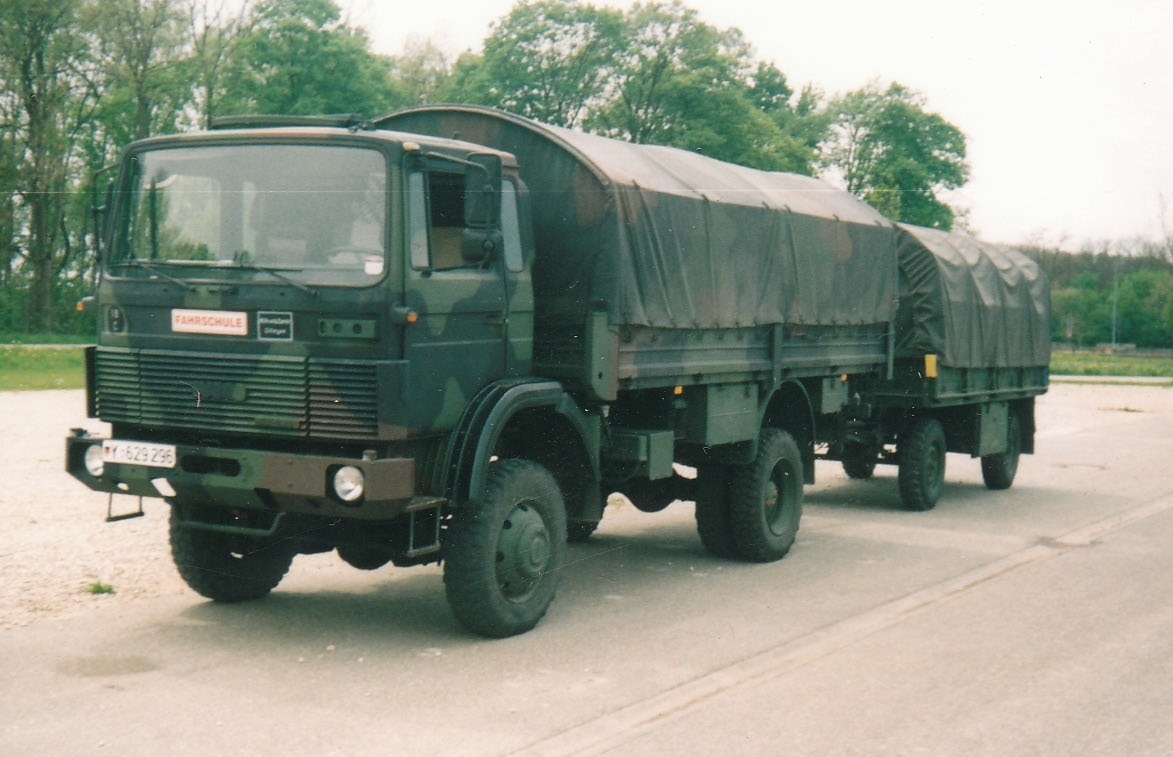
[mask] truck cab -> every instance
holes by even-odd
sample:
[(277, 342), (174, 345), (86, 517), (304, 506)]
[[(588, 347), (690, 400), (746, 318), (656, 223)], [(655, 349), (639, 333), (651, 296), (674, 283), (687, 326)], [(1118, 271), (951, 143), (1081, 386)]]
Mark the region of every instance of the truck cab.
[[(439, 561), (444, 508), (472, 460), (450, 434), (484, 388), (530, 374), (532, 360), (533, 301), (527, 193), (512, 155), (476, 145), (312, 119), (276, 120), (201, 133), (147, 139), (129, 147), (108, 197), (100, 282), (93, 302), (99, 323), (96, 344), (87, 353), (89, 415), (111, 424), (109, 439), (76, 432), (67, 440), (66, 469), (92, 489), (111, 494), (110, 519), (141, 513), (141, 497), (164, 497), (172, 506), (172, 542), (188, 558), (214, 550), (242, 580), (208, 578), (226, 565), (210, 564), (180, 571), (200, 594), (229, 601), (262, 595), (280, 580), (293, 554), (333, 549), (357, 567)], [(275, 555), (266, 566), (244, 566), (245, 543)], [(137, 510), (115, 513), (124, 496), (139, 498)]]

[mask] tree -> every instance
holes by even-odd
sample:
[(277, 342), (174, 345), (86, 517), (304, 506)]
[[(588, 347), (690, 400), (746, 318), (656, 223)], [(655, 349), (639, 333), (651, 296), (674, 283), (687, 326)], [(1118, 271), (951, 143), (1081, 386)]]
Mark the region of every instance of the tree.
[(426, 104), (438, 101), (452, 74), (448, 59), (445, 53), (431, 40), (413, 36), (406, 41), (402, 53), (391, 58), (391, 75), (396, 86), (415, 104)]
[(737, 29), (721, 30), (701, 22), (695, 12), (678, 2), (637, 4), (626, 13), (569, 0), (532, 0), (520, 3), (493, 27), (482, 55), (466, 54), (455, 63), (446, 93), (452, 99), (494, 106), (548, 123), (578, 128), (636, 142), (669, 145), (764, 169), (811, 172), (825, 125), (816, 114), (818, 100), (810, 89), (797, 99), (802, 109), (792, 107), (793, 94), (784, 77), (772, 64), (754, 63), (752, 50)]
[[(605, 131), (637, 143), (680, 144), (672, 132), (683, 127), (696, 112), (696, 99), (721, 95), (733, 90), (735, 96), (746, 96), (741, 60), (750, 58), (749, 47), (738, 30), (719, 30), (700, 21), (695, 11), (676, 0), (670, 3), (635, 4), (626, 18), (621, 55), (616, 65), (615, 81), (616, 97), (597, 119)], [(737, 127), (736, 114), (722, 114), (728, 126)]]
[(231, 0), (188, 0), (188, 32), (191, 43), (190, 67), (194, 84), (196, 104), (200, 117), (200, 125), (204, 128), (210, 127), (213, 118), (219, 115), (219, 99), (223, 93), (223, 74), (233, 51), (239, 42), (251, 29), (255, 21), (250, 0), (244, 0), (235, 4), (238, 11), (234, 14), (227, 13), (225, 6)]
[(874, 83), (867, 87), (847, 93), (834, 101), (829, 108), (832, 115), (830, 135), (823, 146), (822, 160), (825, 170), (841, 179), (849, 190), (892, 219), (946, 230), (952, 227), (956, 213), (938, 196), (943, 191), (963, 186), (968, 177), (965, 137), (961, 130), (937, 114), (926, 111), (923, 97), (895, 82), (884, 89)]
[(84, 5), (83, 0), (9, 0), (0, 7), (0, 72), (5, 112), (12, 135), (6, 151), (9, 161), (16, 160), (7, 170), (15, 181), (10, 234), (16, 239), (9, 265), (19, 266), (28, 279), (28, 323), (38, 330), (53, 330), (53, 291), (57, 273), (68, 261), (71, 250), (65, 216), (71, 181), (71, 157), (82, 113), (94, 95), (82, 74), (89, 57), (86, 41), (79, 31), (78, 19)]
[(483, 91), (472, 94), (478, 102), (488, 100), (502, 108), (536, 120), (567, 127), (580, 126), (589, 110), (599, 106), (608, 95), (614, 73), (614, 60), (619, 48), (623, 15), (618, 11), (580, 4), (574, 0), (533, 0), (517, 4), (509, 14), (493, 25), (480, 62), (484, 72), (474, 80)]
[(406, 101), (406, 96), (395, 87), (390, 77), (390, 62), (369, 51), (369, 38), (361, 31), (340, 22), (340, 10), (333, 0), (266, 0), (257, 6), (255, 22), (233, 47), (234, 54), (223, 72), (224, 93), (216, 108), (222, 112), (281, 114), (361, 113), (371, 115), (390, 110)]
[(191, 100), (191, 92), (184, 76), (187, 55), (183, 11), (177, 0), (104, 0), (99, 7), (95, 7), (86, 25), (95, 31), (100, 65), (104, 74), (101, 121), (116, 144), (175, 129), (179, 115)]

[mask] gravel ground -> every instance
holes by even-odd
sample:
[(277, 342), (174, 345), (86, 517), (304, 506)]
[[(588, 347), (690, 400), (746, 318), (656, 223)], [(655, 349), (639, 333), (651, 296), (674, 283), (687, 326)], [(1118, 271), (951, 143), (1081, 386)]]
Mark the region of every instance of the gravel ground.
[[(92, 606), (130, 602), (146, 597), (192, 594), (177, 575), (171, 561), (167, 536), (168, 507), (159, 499), (145, 499), (146, 517), (105, 524), (106, 496), (92, 492), (64, 472), (64, 438), (71, 427), (82, 426), (95, 433), (106, 433), (105, 425), (85, 418), (83, 391), (36, 391), (32, 392), (0, 392), (0, 431), (6, 447), (0, 464), (0, 627), (24, 626), (44, 618), (75, 615)], [(1048, 403), (1122, 412), (1173, 412), (1173, 389), (1164, 387), (1055, 384), (1039, 406), (1040, 445), (1046, 437), (1065, 433), (1049, 416)], [(335, 555), (323, 555), (295, 560), (294, 571), (348, 570)], [(135, 507), (138, 501), (125, 497), (116, 500), (116, 512)], [(103, 594), (90, 590), (96, 582), (113, 588), (113, 593)]]
[[(147, 516), (115, 524), (105, 524), (106, 496), (89, 490), (64, 472), (64, 438), (71, 427), (82, 426), (96, 433), (105, 433), (105, 425), (85, 418), (84, 392), (73, 391), (0, 392), (0, 426), (8, 450), (0, 459), (0, 613), (0, 626), (21, 626), (46, 617), (68, 616), (91, 605), (127, 602), (139, 597), (181, 593), (187, 591), (171, 565), (166, 529), (168, 507), (159, 500), (146, 500)], [(97, 582), (114, 588), (114, 594), (97, 594), (89, 589)], [(137, 499), (122, 497), (116, 506), (137, 507)]]

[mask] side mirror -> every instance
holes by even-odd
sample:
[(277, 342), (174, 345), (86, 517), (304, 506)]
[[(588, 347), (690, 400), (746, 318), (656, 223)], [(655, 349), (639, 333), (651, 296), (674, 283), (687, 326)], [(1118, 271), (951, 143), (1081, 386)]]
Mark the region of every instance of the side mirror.
[(473, 154), (468, 157), (465, 173), (465, 189), (464, 219), (466, 228), (486, 231), (498, 228), (500, 224), (500, 190), (502, 178), (502, 163), (499, 155), (485, 154)]

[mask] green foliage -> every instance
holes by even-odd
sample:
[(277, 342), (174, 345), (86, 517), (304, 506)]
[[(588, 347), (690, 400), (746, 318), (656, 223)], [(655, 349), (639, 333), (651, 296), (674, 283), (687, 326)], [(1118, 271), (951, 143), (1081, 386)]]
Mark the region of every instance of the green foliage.
[(1037, 248), (1026, 248), (1024, 252), (1039, 262), (1051, 281), (1052, 291), (1053, 335), (1056, 341), (1070, 343), (1078, 347), (1088, 347), (1113, 342), (1113, 314), (1115, 314), (1115, 341), (1119, 344), (1133, 344), (1141, 348), (1173, 348), (1173, 263), (1157, 250), (1148, 254), (1128, 256), (1086, 252), (1076, 254)]
[(831, 137), (825, 143), (822, 156), (824, 164), (841, 175), (848, 189), (894, 220), (947, 230), (953, 227), (954, 211), (938, 197), (940, 192), (962, 186), (968, 178), (965, 136), (960, 130), (937, 114), (926, 111), (923, 97), (895, 82), (884, 89), (874, 83), (867, 87), (847, 93), (831, 103)]
[(397, 89), (390, 75), (390, 62), (371, 53), (365, 32), (340, 23), (340, 10), (333, 0), (268, 0), (257, 7), (256, 23), (241, 37), (223, 75), (223, 90), (218, 107), (224, 112), (303, 115), (309, 114), (357, 112), (366, 115), (383, 113), (405, 103), (407, 97)]
[(796, 103), (783, 74), (771, 64), (753, 62), (753, 53), (738, 29), (721, 30), (700, 21), (696, 13), (679, 2), (637, 4), (626, 12), (567, 0), (535, 0), (520, 3), (493, 27), (481, 55), (467, 54), (456, 61), (444, 92), (446, 99), (495, 106), (555, 125), (575, 127), (636, 142), (677, 146), (729, 161), (770, 170), (813, 172), (816, 148), (826, 128), (813, 90), (806, 90)]
[(485, 69), (475, 82), (480, 91), (468, 92), (474, 101), (490, 103), (540, 121), (570, 127), (580, 125), (589, 110), (597, 107), (613, 76), (613, 62), (620, 49), (623, 26), (620, 12), (577, 3), (573, 0), (533, 0), (518, 3), (508, 15), (494, 25), (485, 43), (480, 65)]

